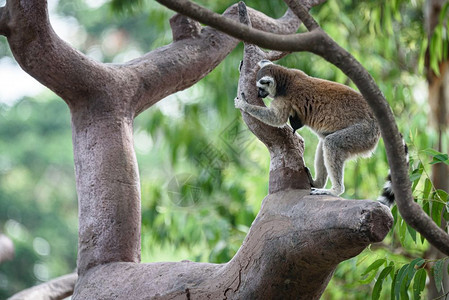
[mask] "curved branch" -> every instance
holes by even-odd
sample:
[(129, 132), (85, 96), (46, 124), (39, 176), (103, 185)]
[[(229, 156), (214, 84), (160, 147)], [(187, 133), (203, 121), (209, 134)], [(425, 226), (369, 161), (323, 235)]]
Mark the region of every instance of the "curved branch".
[[(314, 41), (315, 37), (315, 32), (309, 32), (298, 34), (293, 33), (280, 35), (277, 33), (267, 32), (256, 27), (252, 28), (233, 20), (224, 17), (187, 0), (155, 0), (167, 7), (180, 13), (219, 30), (234, 37), (249, 43), (256, 44), (260, 47), (282, 51), (299, 51), (296, 49), (301, 48), (301, 51), (309, 51), (310, 43)], [(314, 4), (319, 4), (325, 2), (325, 0), (320, 1), (314, 1)]]
[(30, 288), (24, 290), (12, 296), (9, 300), (23, 300), (42, 299), (55, 300), (64, 299), (69, 296), (73, 294), (74, 288), (78, 277), (76, 273), (72, 273), (56, 278), (52, 280)]
[(387, 156), (390, 165), (394, 191), (399, 211), (406, 222), (420, 233), (432, 244), (445, 254), (449, 256), (449, 235), (435, 224), (414, 201), (411, 192), (411, 186), (408, 174), (407, 164), (403, 155), (403, 144), (393, 114), (385, 98), (372, 77), (354, 57), (335, 42), (319, 27), (315, 27), (311, 21), (313, 19), (297, 0), (289, 0), (285, 1), (294, 12), (313, 29), (307, 33), (279, 36), (248, 28), (243, 28), (244, 25), (224, 19), (209, 11), (196, 5), (187, 5), (188, 0), (177, 1), (171, 0), (156, 0), (165, 5), (168, 5), (173, 8), (195, 18), (201, 22), (222, 29), (227, 33), (246, 42), (252, 43), (275, 50), (284, 51), (309, 51), (321, 56), (342, 70), (356, 85), (372, 109), (378, 121), (385, 144)]

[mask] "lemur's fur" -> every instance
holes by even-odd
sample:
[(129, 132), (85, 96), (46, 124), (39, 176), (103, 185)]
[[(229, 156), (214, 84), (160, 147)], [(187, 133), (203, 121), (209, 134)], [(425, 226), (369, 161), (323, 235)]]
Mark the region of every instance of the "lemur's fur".
[[(380, 131), (376, 120), (370, 108), (360, 93), (347, 86), (337, 83), (312, 77), (297, 69), (290, 69), (274, 64), (267, 60), (263, 60), (259, 62), (260, 68), (257, 75), (258, 96), (263, 98), (269, 96), (274, 99), (268, 108), (249, 104), (240, 97), (235, 98), (235, 106), (248, 113), (263, 122), (272, 126), (281, 127), (285, 125), (289, 118), (294, 131), (303, 126), (309, 127), (319, 138), (315, 159), (315, 178), (312, 183), (313, 188), (310, 194), (326, 194), (339, 195), (344, 192), (343, 174), (345, 160), (357, 156), (369, 156), (377, 145), (380, 135)], [(331, 189), (324, 189), (329, 174), (332, 185)]]

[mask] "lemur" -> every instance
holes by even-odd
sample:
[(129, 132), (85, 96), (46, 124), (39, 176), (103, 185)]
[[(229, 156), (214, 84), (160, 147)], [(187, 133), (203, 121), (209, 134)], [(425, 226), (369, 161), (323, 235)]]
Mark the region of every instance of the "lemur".
[[(235, 107), (240, 109), (267, 124), (276, 127), (283, 127), (289, 119), (294, 132), (303, 126), (307, 126), (318, 136), (319, 140), (315, 156), (315, 178), (311, 183), (312, 187), (311, 194), (318, 195), (326, 194), (339, 195), (344, 192), (343, 174), (345, 161), (356, 156), (370, 156), (376, 147), (380, 136), (380, 130), (371, 109), (361, 94), (349, 87), (338, 83), (312, 77), (297, 69), (289, 69), (275, 64), (268, 60), (263, 60), (258, 63), (260, 69), (257, 74), (258, 97), (264, 98), (268, 96), (274, 99), (268, 108), (249, 104), (241, 97), (235, 98)], [(386, 183), (383, 194), (388, 196), (381, 202), (390, 206), (394, 200), (394, 196), (391, 191), (391, 184)], [(332, 185), (331, 189), (324, 189), (329, 174)]]

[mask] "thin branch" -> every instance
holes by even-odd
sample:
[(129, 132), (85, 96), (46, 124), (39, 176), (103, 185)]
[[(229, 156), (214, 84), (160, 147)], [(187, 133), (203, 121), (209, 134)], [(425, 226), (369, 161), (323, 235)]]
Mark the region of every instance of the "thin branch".
[(298, 1), (294, 0), (285, 0), (286, 3), (289, 7), (300, 19), (309, 31), (312, 31), (316, 29), (321, 29), (319, 25), (309, 13), (307, 8)]

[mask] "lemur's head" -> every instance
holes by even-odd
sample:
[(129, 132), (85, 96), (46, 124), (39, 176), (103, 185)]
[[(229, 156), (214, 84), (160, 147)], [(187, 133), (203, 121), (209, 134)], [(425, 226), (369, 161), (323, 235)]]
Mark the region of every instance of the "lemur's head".
[(276, 94), (276, 83), (272, 75), (272, 67), (275, 66), (271, 61), (267, 60), (262, 60), (257, 64), (260, 68), (257, 74), (257, 82), (256, 84), (258, 88), (258, 97), (263, 98), (269, 96), (273, 98)]

